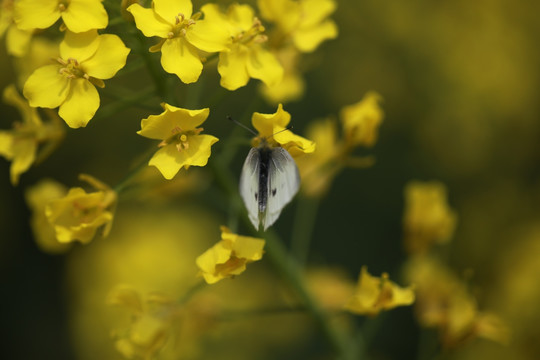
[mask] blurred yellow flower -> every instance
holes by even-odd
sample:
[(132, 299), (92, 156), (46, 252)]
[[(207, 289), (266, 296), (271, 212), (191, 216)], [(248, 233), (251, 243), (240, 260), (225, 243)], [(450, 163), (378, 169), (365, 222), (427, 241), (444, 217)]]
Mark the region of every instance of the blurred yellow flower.
[(202, 71), (203, 65), (198, 50), (209, 52), (215, 52), (224, 50), (230, 41), (229, 35), (225, 28), (219, 26), (208, 20), (199, 20), (201, 13), (192, 14), (192, 5), (191, 0), (153, 0), (151, 9), (144, 8), (138, 4), (131, 5), (127, 10), (133, 15), (137, 27), (147, 37), (155, 36), (161, 38), (160, 42), (149, 49), (153, 52), (161, 51), (161, 63), (164, 70), (169, 73), (176, 74), (183, 83), (192, 83), (197, 81)]
[(33, 37), (30, 42), (25, 56), (19, 58), (13, 64), (17, 78), (17, 86), (22, 89), (29, 76), (37, 69), (43, 66), (51, 64), (51, 59), (55, 59), (59, 57), (59, 45), (60, 41), (54, 41), (44, 37)]
[(172, 179), (178, 172), (183, 167), (187, 169), (191, 166), (205, 166), (211, 154), (211, 146), (219, 140), (215, 137), (210, 135), (200, 135), (204, 128), (197, 128), (205, 121), (209, 114), (209, 109), (191, 110), (175, 107), (165, 103), (161, 103), (164, 110), (160, 115), (151, 115), (141, 121), (141, 130), (137, 132), (138, 134), (151, 139), (162, 140), (158, 146), (162, 148), (156, 152), (148, 164), (151, 166), (155, 166), (162, 174), (168, 180)]
[(317, 144), (315, 151), (307, 156), (297, 158), (297, 164), (301, 175), (302, 183), (302, 192), (308, 196), (320, 196), (326, 193), (335, 177), (343, 167), (344, 165), (340, 158), (342, 146), (337, 134), (336, 122), (330, 118), (310, 123), (307, 132), (307, 136)]
[(268, 85), (274, 85), (280, 82), (283, 74), (283, 68), (272, 53), (261, 45), (267, 41), (267, 37), (263, 33), (265, 29), (259, 19), (255, 17), (253, 9), (248, 5), (233, 4), (229, 6), (226, 16), (221, 13), (218, 5), (208, 4), (200, 9), (205, 13), (205, 18), (227, 30), (232, 41), (225, 50), (220, 52), (219, 56), (218, 71), (221, 76), (221, 85), (229, 90), (234, 90), (247, 84), (250, 78), (256, 78)]
[(258, 146), (263, 139), (272, 147), (281, 146), (291, 154), (291, 156), (296, 157), (300, 155), (314, 152), (316, 147), (314, 142), (295, 134), (286, 128), (291, 119), (290, 114), (284, 110), (280, 103), (276, 112), (272, 114), (253, 113), (252, 118), (252, 124), (259, 134), (254, 140), (253, 146)]
[(314, 268), (308, 270), (306, 274), (306, 282), (311, 291), (323, 307), (330, 310), (338, 311), (343, 309), (343, 305), (352, 297), (355, 291), (355, 285), (346, 274), (345, 272), (340, 269), (324, 268)]
[(406, 266), (405, 271), (407, 279), (415, 284), (417, 297), (415, 309), (418, 320), (421, 325), (427, 327), (433, 327), (438, 328), (443, 345), (447, 347), (453, 347), (473, 338), (480, 337), (503, 343), (509, 341), (509, 330), (500, 318), (494, 314), (479, 311), (475, 298), (468, 292), (465, 284), (435, 258), (424, 256), (417, 256), (410, 259)]
[(95, 30), (78, 34), (67, 32), (64, 39), (60, 45), (60, 57), (56, 60), (57, 64), (44, 66), (34, 71), (25, 84), (23, 94), (29, 101), (31, 106), (50, 108), (55, 108), (59, 106), (59, 114), (71, 128), (85, 127), (99, 107), (100, 99), (95, 86), (104, 87), (103, 79), (110, 79), (125, 65), (127, 56), (130, 51), (118, 36), (109, 34), (99, 35)]
[(196, 263), (200, 270), (203, 277), (208, 284), (213, 284), (225, 278), (238, 275), (245, 271), (247, 263), (259, 260), (262, 258), (265, 241), (262, 239), (237, 235), (232, 233), (228, 228), (221, 226), (221, 241), (206, 251), (196, 259)]
[(22, 30), (39, 29), (47, 28), (54, 24), (61, 17), (65, 25), (69, 30), (76, 33), (85, 32), (94, 29), (102, 29), (106, 27), (108, 23), (108, 16), (103, 5), (101, 0), (17, 0), (15, 3), (15, 11), (14, 18), (18, 28)]
[(0, 37), (5, 36), (6, 47), (9, 55), (20, 57), (24, 56), (27, 53), (30, 41), (32, 37), (34, 30), (33, 28), (22, 30), (18, 28), (14, 22), (13, 14), (14, 12), (14, 0), (3, 0), (0, 5)]
[(415, 301), (415, 293), (412, 287), (403, 288), (394, 283), (389, 280), (388, 274), (384, 273), (380, 278), (372, 276), (367, 271), (367, 267), (362, 267), (355, 293), (345, 306), (345, 309), (356, 314), (374, 316), (384, 310), (389, 310), (396, 307), (410, 305)]
[(83, 188), (71, 188), (65, 196), (50, 201), (45, 208), (45, 214), (49, 222), (54, 228), (57, 240), (62, 243), (69, 243), (77, 240), (85, 244), (90, 242), (95, 236), (98, 229), (103, 227), (102, 236), (106, 237), (110, 230), (112, 224), (114, 209), (116, 205), (117, 198), (117, 194), (106, 185), (94, 178), (87, 175), (81, 175), (80, 179), (85, 181), (96, 188), (98, 191), (87, 193)]
[(21, 114), (22, 121), (16, 121), (12, 130), (0, 130), (0, 155), (12, 162), (10, 169), (10, 180), (13, 185), (17, 185), (21, 174), (28, 170), (36, 160), (42, 161), (58, 144), (63, 138), (65, 132), (60, 120), (54, 117), (49, 121), (44, 123), (41, 119), (36, 109), (30, 106), (26, 100), (20, 96), (14, 85), (10, 85), (4, 89), (3, 96), (3, 101), (17, 108)]
[(279, 31), (285, 36), (290, 37), (294, 45), (302, 52), (313, 52), (324, 40), (336, 38), (338, 34), (338, 30), (336, 24), (331, 20), (326, 18), (335, 11), (336, 3), (334, 0), (301, 0), (297, 1), (287, 0), (258, 0), (258, 4), (262, 17), (266, 20), (275, 23)]
[(356, 146), (361, 145), (367, 147), (372, 147), (377, 140), (379, 127), (384, 117), (384, 113), (379, 104), (381, 100), (381, 96), (374, 92), (368, 92), (361, 101), (352, 105), (344, 107), (341, 111), (341, 118), (345, 135), (346, 142), (352, 146)]
[(45, 207), (50, 201), (61, 198), (67, 194), (68, 190), (65, 186), (53, 180), (45, 179), (25, 191), (25, 199), (32, 213), (30, 219), (30, 223), (35, 240), (38, 246), (42, 251), (53, 254), (62, 253), (68, 250), (72, 244), (59, 242), (56, 237), (56, 232), (49, 222), (45, 214)]
[(304, 92), (305, 87), (305, 83), (298, 68), (298, 65), (300, 54), (297, 49), (292, 46), (288, 46), (273, 51), (273, 52), (283, 67), (284, 70), (282, 80), (278, 83), (273, 85), (261, 84), (261, 91), (266, 100), (272, 104), (276, 104), (293, 101), (300, 99)]
[(450, 240), (455, 230), (457, 219), (457, 215), (449, 206), (447, 200), (447, 190), (445, 185), (439, 182), (425, 182), (411, 181), (404, 188), (405, 206), (403, 218), (404, 234), (404, 241), (407, 251), (411, 253), (422, 253), (428, 251), (434, 243), (445, 243)]
[(113, 330), (112, 334), (116, 341), (116, 348), (125, 358), (130, 359), (136, 358), (145, 359), (154, 359), (156, 355), (163, 347), (166, 343), (173, 329), (174, 322), (177, 321), (178, 313), (177, 306), (173, 300), (159, 294), (152, 295), (145, 301), (143, 301), (140, 294), (134, 289), (125, 285), (120, 285), (111, 291), (107, 298), (107, 304), (125, 308), (130, 315), (130, 323), (127, 329)]

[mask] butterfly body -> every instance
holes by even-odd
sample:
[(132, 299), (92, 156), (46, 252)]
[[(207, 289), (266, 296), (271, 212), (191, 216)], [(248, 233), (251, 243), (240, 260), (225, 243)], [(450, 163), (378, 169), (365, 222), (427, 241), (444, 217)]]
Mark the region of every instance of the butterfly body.
[(246, 206), (250, 220), (257, 230), (261, 227), (265, 230), (275, 222), (283, 209), (292, 199), (298, 191), (300, 184), (300, 176), (295, 162), (289, 153), (281, 147), (270, 147), (264, 140), (260, 146), (251, 149), (244, 163), (240, 180), (240, 193)]

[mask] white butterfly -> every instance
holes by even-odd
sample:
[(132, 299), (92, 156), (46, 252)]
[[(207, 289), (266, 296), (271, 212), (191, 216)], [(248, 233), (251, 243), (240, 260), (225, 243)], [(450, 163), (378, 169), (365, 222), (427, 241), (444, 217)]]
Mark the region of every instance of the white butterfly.
[(240, 193), (248, 212), (249, 219), (257, 230), (261, 227), (265, 230), (275, 222), (283, 209), (292, 199), (298, 191), (300, 186), (300, 175), (295, 162), (287, 150), (281, 147), (270, 147), (264, 138), (260, 146), (251, 149), (244, 163), (239, 184)]

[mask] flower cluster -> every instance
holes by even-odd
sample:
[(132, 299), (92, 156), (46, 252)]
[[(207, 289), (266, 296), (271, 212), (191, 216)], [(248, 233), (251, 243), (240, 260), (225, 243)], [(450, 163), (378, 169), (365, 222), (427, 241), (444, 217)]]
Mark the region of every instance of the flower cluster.
[(360, 157), (353, 154), (354, 150), (359, 147), (369, 148), (375, 145), (378, 135), (379, 127), (384, 117), (384, 112), (380, 106), (381, 96), (374, 92), (369, 92), (357, 103), (344, 107), (341, 112), (340, 117), (342, 124), (342, 134), (339, 136), (335, 119), (325, 119), (312, 123), (307, 132), (309, 137), (317, 143), (317, 148), (312, 154), (298, 159), (298, 164), (302, 177), (304, 194), (311, 197), (320, 197), (328, 191), (334, 178), (346, 167), (363, 168), (371, 166), (375, 160), (369, 156)]

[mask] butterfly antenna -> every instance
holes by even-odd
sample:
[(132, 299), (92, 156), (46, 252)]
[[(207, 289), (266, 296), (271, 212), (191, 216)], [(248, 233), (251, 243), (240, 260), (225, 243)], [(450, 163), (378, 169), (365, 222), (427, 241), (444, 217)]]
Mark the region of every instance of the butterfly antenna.
[(290, 130), (294, 127), (291, 125), (289, 125), (289, 126), (271, 135), (272, 136), (276, 135), (282, 132), (289, 130)]
[(226, 118), (230, 121), (241, 127), (245, 129), (251, 133), (256, 136), (258, 136), (258, 134), (252, 129), (234, 119), (231, 116), (227, 115)]

